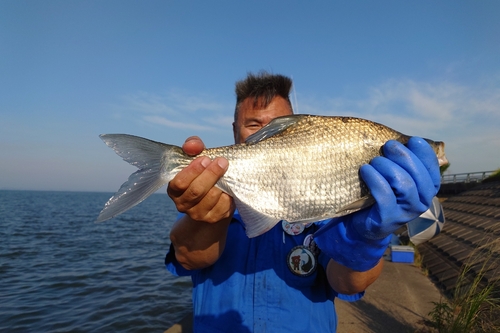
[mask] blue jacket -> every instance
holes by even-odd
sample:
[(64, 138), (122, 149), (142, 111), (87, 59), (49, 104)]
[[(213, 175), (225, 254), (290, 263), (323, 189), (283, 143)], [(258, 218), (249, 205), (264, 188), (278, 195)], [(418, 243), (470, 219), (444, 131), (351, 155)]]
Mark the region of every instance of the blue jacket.
[(177, 262), (172, 246), (166, 256), (165, 263), (170, 272), (179, 276), (191, 275), (193, 283), (194, 331), (207, 333), (216, 332), (294, 332), (323, 333), (336, 331), (337, 321), (334, 306), (335, 296), (350, 302), (362, 298), (362, 293), (351, 296), (337, 294), (330, 286), (325, 275), (325, 267), (329, 260), (326, 256), (319, 254), (317, 267), (313, 274), (305, 277), (293, 274), (287, 264), (287, 257), (291, 249), (298, 245), (302, 245), (305, 237), (319, 229), (325, 222), (318, 222), (305, 229), (301, 234), (292, 236), (285, 233), (280, 222), (265, 234), (250, 239), (246, 236), (243, 224), (239, 215), (236, 211), (229, 227), (225, 250), (217, 262), (208, 268), (191, 271), (185, 269)]

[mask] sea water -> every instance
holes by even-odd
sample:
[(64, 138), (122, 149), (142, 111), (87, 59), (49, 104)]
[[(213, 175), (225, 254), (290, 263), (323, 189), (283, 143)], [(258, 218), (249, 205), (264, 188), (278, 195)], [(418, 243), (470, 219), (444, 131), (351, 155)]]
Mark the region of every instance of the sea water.
[(189, 278), (176, 278), (165, 269), (164, 258), (170, 244), (168, 234), (177, 214), (171, 201), (166, 194), (154, 194), (136, 207), (113, 219), (102, 223), (93, 223), (111, 193), (12, 191), (0, 191), (0, 332), (162, 332), (189, 312), (191, 307), (191, 283)]

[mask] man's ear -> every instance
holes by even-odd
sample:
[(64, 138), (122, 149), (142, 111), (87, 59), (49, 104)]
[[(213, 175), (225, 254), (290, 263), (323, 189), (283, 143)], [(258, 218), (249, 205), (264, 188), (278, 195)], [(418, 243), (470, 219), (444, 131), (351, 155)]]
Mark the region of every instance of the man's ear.
[(232, 124), (233, 132), (234, 141), (236, 144), (237, 140), (236, 125), (234, 121)]

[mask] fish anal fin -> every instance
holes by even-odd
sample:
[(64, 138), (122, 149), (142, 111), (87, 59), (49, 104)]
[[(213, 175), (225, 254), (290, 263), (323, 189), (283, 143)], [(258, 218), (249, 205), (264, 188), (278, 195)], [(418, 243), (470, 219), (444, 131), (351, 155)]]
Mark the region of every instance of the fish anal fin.
[(245, 226), (247, 236), (250, 238), (256, 237), (268, 231), (274, 227), (280, 220), (280, 219), (266, 215), (256, 210), (236, 199), (235, 198), (235, 203), (239, 213)]

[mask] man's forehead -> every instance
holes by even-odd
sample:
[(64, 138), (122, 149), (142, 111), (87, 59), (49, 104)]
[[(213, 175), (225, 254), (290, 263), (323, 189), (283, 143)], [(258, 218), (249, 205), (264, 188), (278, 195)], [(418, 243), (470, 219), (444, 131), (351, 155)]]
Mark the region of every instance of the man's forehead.
[(260, 109), (265, 109), (276, 97), (270, 99), (263, 96), (251, 96), (246, 98), (246, 99), (242, 101), (241, 106), (245, 108)]
[(242, 102), (240, 106), (240, 110), (243, 109), (252, 109), (257, 111), (260, 110), (265, 110), (269, 108), (281, 108), (285, 107), (290, 110), (289, 104), (286, 99), (280, 96), (275, 96), (268, 101), (265, 97), (260, 97), (256, 99), (253, 97), (249, 97)]

